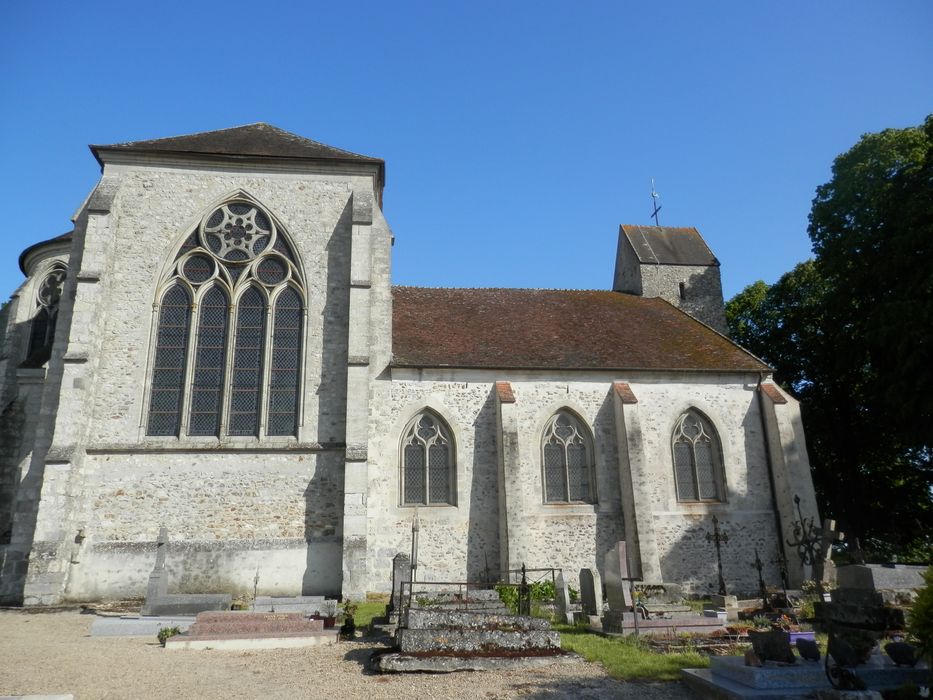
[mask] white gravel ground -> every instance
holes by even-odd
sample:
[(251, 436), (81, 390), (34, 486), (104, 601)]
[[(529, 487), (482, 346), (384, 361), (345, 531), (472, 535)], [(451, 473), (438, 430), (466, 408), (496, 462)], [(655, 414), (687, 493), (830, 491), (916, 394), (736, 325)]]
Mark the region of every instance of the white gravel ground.
[(104, 698), (144, 698), (203, 699), (260, 698), (267, 700), (309, 698), (380, 700), (403, 700), (435, 698), (467, 698), (474, 700), (513, 698), (552, 700), (559, 698), (603, 698), (692, 700), (696, 697), (680, 683), (643, 684), (619, 682), (608, 677), (600, 665), (582, 662), (539, 669), (479, 673), (374, 675), (365, 666), (371, 652), (382, 647), (378, 642), (359, 640), (328, 647), (271, 651), (164, 651), (154, 638), (119, 638), (89, 637), (89, 628), (94, 616), (72, 612), (36, 613), (0, 610), (0, 695), (73, 693), (77, 700)]

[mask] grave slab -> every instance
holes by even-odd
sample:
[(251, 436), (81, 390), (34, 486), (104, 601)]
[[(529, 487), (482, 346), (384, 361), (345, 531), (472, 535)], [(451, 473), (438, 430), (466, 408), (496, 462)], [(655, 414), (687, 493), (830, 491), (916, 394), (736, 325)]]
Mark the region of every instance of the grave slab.
[(90, 633), (92, 637), (122, 636), (156, 636), (161, 628), (177, 627), (183, 632), (188, 630), (195, 620), (195, 616), (159, 617), (127, 615), (118, 617), (99, 617), (92, 622)]

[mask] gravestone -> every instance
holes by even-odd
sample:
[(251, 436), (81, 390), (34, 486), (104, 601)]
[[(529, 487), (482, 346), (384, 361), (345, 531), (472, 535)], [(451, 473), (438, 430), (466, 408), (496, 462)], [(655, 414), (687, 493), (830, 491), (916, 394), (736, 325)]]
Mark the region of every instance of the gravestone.
[(607, 598), (610, 609), (618, 612), (630, 609), (633, 603), (631, 593), (631, 584), (625, 542), (620, 540), (606, 553), (604, 561), (605, 582)]
[(195, 615), (204, 611), (222, 611), (229, 610), (232, 597), (228, 594), (169, 594), (165, 563), (168, 546), (168, 537), (167, 528), (161, 526), (156, 544), (156, 561), (148, 582), (146, 599), (140, 612), (144, 616)]
[(556, 578), (555, 585), (555, 610), (560, 620), (570, 625), (574, 625), (574, 617), (573, 613), (570, 609), (570, 601), (568, 584), (564, 578), (562, 572), (559, 572)]
[(592, 616), (599, 616), (602, 612), (602, 602), (603, 598), (601, 578), (598, 570), (585, 568), (580, 570), (580, 592), (582, 607), (584, 614)]
[(824, 519), (820, 533), (821, 537), (820, 543), (819, 556), (814, 559), (813, 577), (822, 584), (833, 584), (836, 579), (836, 570), (835, 565), (832, 561), (833, 543), (844, 541), (844, 533), (835, 530), (836, 522), (831, 519)]
[(393, 559), (392, 574), (392, 597), (390, 602), (389, 611), (391, 613), (399, 611), (402, 605), (401, 596), (403, 582), (407, 583), (411, 583), (411, 560), (409, 556), (402, 553), (397, 553)]

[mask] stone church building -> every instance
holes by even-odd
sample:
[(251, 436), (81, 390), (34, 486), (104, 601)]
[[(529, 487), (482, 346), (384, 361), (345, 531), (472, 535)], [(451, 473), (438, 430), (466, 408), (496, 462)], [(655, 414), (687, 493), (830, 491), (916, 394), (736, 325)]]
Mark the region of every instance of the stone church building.
[[(648, 583), (674, 582), (697, 593), (716, 589), (716, 555), (707, 538), (715, 515), (730, 539), (723, 549), (723, 574), (733, 590), (755, 590), (754, 548), (761, 553), (768, 582), (779, 582), (775, 563), (798, 518), (794, 495), (809, 518), (817, 515), (798, 406), (771, 381), (770, 368), (726, 338), (718, 262), (695, 228), (621, 226), (615, 277), (607, 290), (417, 288), (391, 285), (392, 230), (382, 214), (385, 162), (331, 147), (262, 123), (189, 136), (90, 147), (103, 175), (74, 216), (74, 230), (26, 248), (18, 261), (26, 278), (0, 316), (0, 601), (27, 605), (143, 595), (160, 525), (169, 528), (170, 591), (251, 593), (257, 574), (259, 593), (361, 596), (390, 588), (392, 556), (409, 550), (413, 515), (420, 517), (419, 575), (434, 581), (476, 580), (489, 568), (560, 567), (574, 580), (581, 567), (603, 567), (603, 555), (617, 540), (626, 540), (633, 568)], [(790, 550), (792, 584), (803, 575)]]

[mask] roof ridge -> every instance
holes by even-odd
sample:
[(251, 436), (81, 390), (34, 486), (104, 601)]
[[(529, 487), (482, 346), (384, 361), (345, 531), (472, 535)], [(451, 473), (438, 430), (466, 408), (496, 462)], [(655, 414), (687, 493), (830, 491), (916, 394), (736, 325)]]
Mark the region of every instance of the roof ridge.
[(591, 293), (595, 292), (616, 293), (622, 293), (606, 289), (540, 287), (452, 287), (411, 285), (392, 284), (393, 289), (399, 288), (433, 290), (466, 291), (551, 291), (572, 292)]
[(138, 143), (159, 141), (198, 136), (244, 128), (252, 126), (259, 126), (263, 125), (278, 128), (266, 122), (259, 121), (256, 122), (218, 129), (212, 129), (188, 133), (180, 133), (156, 138), (140, 139), (118, 142), (110, 144), (92, 144), (91, 147), (104, 148), (110, 146), (124, 146)]

